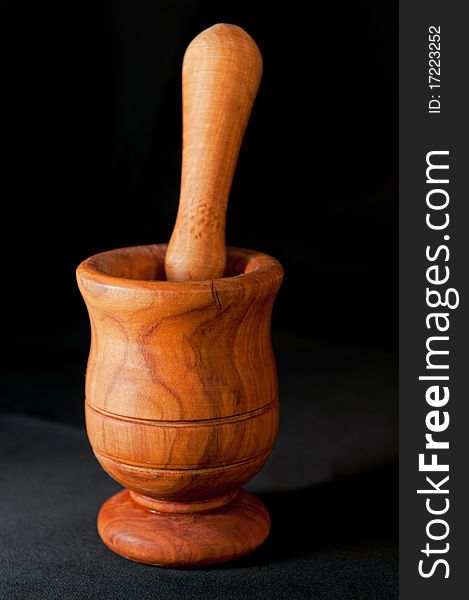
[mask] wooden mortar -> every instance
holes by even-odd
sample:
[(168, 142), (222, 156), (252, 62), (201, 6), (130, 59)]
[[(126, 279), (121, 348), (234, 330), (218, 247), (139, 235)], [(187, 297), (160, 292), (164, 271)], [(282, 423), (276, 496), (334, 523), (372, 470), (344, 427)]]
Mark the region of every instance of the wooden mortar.
[(163, 244), (132, 247), (102, 253), (85, 260), (77, 269), (78, 284), (89, 311), (92, 335), (86, 382), (86, 422), (88, 435), (96, 457), (108, 474), (127, 488), (105, 502), (97, 518), (100, 537), (115, 552), (134, 561), (163, 566), (198, 566), (218, 563), (244, 555), (263, 543), (270, 530), (270, 517), (261, 500), (239, 488), (257, 473), (271, 452), (278, 428), (278, 390), (270, 334), (271, 310), (284, 273), (279, 262), (264, 253), (224, 246), (224, 222), (229, 189), (241, 141), (260, 79), (260, 55), (252, 39), (238, 27), (218, 24), (196, 37), (186, 52), (183, 73), (184, 107), (184, 151), (180, 209), (170, 245)]

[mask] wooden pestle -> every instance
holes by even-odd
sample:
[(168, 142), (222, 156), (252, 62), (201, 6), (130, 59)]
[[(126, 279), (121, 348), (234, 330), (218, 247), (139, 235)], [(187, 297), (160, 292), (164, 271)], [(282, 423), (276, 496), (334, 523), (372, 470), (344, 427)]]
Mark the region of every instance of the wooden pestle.
[(253, 39), (240, 27), (227, 24), (217, 24), (199, 34), (188, 47), (184, 57), (182, 77), (183, 99), (183, 152), (180, 200), (176, 222), (166, 254), (165, 264), (166, 278), (171, 281), (204, 280), (223, 277), (226, 265), (225, 226), (228, 197), (242, 140), (257, 92), (262, 74), (262, 57)]

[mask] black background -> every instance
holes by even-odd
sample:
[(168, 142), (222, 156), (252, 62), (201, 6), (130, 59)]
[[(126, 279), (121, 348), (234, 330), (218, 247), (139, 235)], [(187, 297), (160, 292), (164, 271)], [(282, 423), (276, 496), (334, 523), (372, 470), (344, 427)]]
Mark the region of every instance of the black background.
[(397, 241), (396, 164), (396, 8), (394, 2), (315, 3), (312, 19), (301, 13), (301, 2), (275, 9), (272, 2), (141, 1), (100, 3), (7, 3), (4, 12), (4, 51), (2, 133), (4, 150), (2, 186), (2, 240), (8, 239), (1, 272), (8, 287), (6, 327), (16, 335), (61, 331), (77, 320), (86, 331), (86, 315), (74, 282), (74, 269), (81, 260), (96, 252), (127, 245), (168, 241), (174, 223), (178, 202), (181, 144), (181, 105), (180, 70), (185, 47), (199, 31), (219, 21), (239, 23), (255, 38), (264, 56), (264, 77), (242, 150), (230, 202), (227, 229), (228, 244), (270, 252), (284, 263), (286, 278), (275, 316), (276, 326), (304, 331), (315, 338), (394, 348), (396, 339), (396, 247)]
[[(74, 279), (77, 263), (95, 253), (120, 246), (168, 241), (177, 212), (181, 150), (181, 63), (186, 46), (199, 31), (217, 22), (232, 22), (245, 28), (257, 41), (264, 58), (264, 77), (240, 155), (228, 211), (227, 244), (269, 252), (281, 261), (287, 274), (274, 311), (274, 331), (282, 389), (301, 378), (295, 368), (308, 372), (314, 359), (324, 377), (324, 387), (341, 376), (344, 363), (354, 372), (353, 361), (320, 350), (333, 347), (349, 356), (383, 357), (392, 367), (370, 377), (377, 384), (360, 410), (366, 415), (384, 413), (386, 425), (394, 422), (394, 409), (381, 411), (382, 394), (377, 381), (389, 389), (394, 385), (394, 354), (397, 337), (397, 8), (395, 1), (314, 3), (305, 14), (305, 3), (179, 1), (141, 0), (134, 2), (5, 2), (3, 7), (2, 56), (2, 261), (2, 343), (0, 349), (0, 400), (6, 410), (82, 426), (83, 379), (90, 339), (87, 315)], [(354, 420), (354, 435), (379, 437), (380, 430), (370, 418)], [(392, 474), (353, 484), (353, 489), (395, 485), (395, 470)], [(394, 500), (387, 500), (380, 515), (384, 522), (394, 510)], [(357, 386), (369, 377), (368, 369), (360, 366)], [(336, 419), (352, 419), (350, 404)], [(317, 363), (320, 353), (331, 360)]]

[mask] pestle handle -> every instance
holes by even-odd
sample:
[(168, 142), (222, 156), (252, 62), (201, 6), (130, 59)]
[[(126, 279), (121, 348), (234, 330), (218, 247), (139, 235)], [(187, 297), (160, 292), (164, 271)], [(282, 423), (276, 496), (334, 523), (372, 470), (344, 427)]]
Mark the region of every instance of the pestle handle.
[(242, 140), (260, 82), (262, 71), (262, 59), (259, 49), (251, 37), (240, 27), (227, 24), (217, 24), (199, 34), (187, 48), (184, 59), (182, 77), (183, 99), (183, 150), (180, 200), (176, 222), (166, 254), (165, 265), (167, 279), (173, 281), (202, 280), (222, 277), (226, 266), (225, 227), (227, 203), (233, 176)]

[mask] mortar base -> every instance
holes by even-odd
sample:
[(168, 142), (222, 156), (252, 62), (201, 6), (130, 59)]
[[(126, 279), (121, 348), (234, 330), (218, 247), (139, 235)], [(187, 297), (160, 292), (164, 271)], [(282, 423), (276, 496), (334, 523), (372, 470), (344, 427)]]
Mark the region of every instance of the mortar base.
[[(242, 490), (228, 503), (210, 510), (191, 512), (181, 512), (179, 502), (176, 511), (170, 511), (172, 503), (168, 503), (168, 511), (150, 509), (151, 504), (144, 505), (135, 500), (136, 496), (126, 489), (107, 500), (103, 505), (98, 516), (98, 531), (103, 541), (111, 550), (128, 559), (138, 562), (157, 566), (172, 567), (195, 567), (220, 563), (238, 558), (254, 550), (266, 539), (270, 530), (270, 516), (263, 503), (250, 493)], [(157, 502), (158, 508), (164, 506), (166, 502)]]

